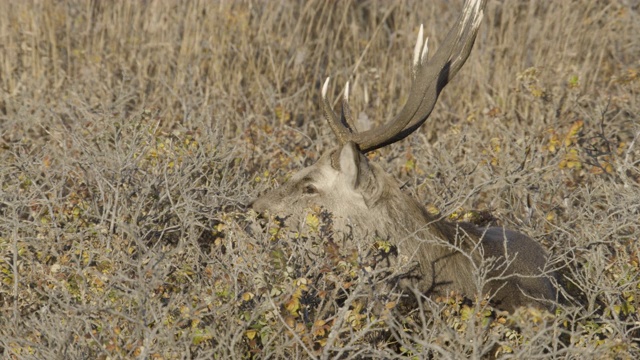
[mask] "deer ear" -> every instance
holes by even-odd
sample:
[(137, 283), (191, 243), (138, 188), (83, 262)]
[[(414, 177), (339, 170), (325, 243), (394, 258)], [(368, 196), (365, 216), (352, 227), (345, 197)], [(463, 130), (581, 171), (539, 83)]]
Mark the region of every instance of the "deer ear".
[(359, 181), (360, 173), (362, 169), (361, 166), (368, 166), (366, 160), (353, 142), (348, 142), (343, 145), (340, 151), (339, 163), (340, 165), (340, 171), (346, 178), (353, 188), (357, 188)]

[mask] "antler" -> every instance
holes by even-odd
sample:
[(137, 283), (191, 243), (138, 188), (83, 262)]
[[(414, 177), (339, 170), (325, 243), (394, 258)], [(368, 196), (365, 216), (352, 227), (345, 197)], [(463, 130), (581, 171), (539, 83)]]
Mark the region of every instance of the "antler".
[(423, 41), (423, 26), (421, 25), (414, 52), (412, 71), (412, 83), (408, 100), (398, 114), (390, 121), (378, 127), (362, 132), (356, 132), (348, 101), (348, 83), (347, 83), (339, 119), (327, 98), (328, 77), (325, 82), (322, 89), (323, 108), (325, 116), (331, 128), (342, 145), (350, 141), (356, 143), (362, 153), (372, 151), (403, 139), (422, 125), (429, 116), (434, 107), (440, 93), (449, 81), (456, 75), (467, 59), (473, 46), (482, 17), (486, 0), (467, 0), (455, 26), (449, 32), (442, 45), (430, 61), (426, 61), (428, 49), (428, 39)]

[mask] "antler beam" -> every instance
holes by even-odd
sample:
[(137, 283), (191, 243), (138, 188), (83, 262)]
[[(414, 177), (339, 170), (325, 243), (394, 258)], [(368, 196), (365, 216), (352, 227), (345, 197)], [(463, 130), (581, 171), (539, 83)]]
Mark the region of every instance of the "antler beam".
[(380, 126), (366, 131), (360, 132), (353, 131), (353, 121), (348, 101), (348, 83), (342, 103), (341, 117), (337, 116), (327, 98), (328, 77), (325, 82), (322, 89), (323, 108), (326, 119), (341, 145), (351, 141), (357, 144), (361, 152), (365, 153), (393, 143), (403, 139), (421, 126), (431, 114), (440, 93), (446, 85), (457, 73), (469, 57), (472, 48), (482, 19), (486, 0), (468, 0), (456, 24), (449, 32), (443, 43), (431, 60), (427, 61), (428, 41), (423, 39), (423, 27), (421, 27), (414, 51), (412, 71), (412, 83), (408, 100), (395, 118)]

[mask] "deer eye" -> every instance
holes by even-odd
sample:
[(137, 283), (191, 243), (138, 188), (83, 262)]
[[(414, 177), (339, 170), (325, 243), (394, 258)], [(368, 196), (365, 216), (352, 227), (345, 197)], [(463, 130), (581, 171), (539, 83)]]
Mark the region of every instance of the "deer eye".
[(304, 187), (303, 192), (305, 194), (316, 194), (319, 192), (317, 188), (315, 186), (311, 184), (308, 184)]

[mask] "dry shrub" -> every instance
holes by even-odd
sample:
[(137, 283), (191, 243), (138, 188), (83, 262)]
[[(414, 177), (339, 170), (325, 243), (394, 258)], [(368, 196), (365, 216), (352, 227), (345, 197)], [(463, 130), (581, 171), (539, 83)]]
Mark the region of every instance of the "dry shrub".
[[(462, 2), (325, 1), (291, 2), (1, 2), (0, 13), (0, 355), (9, 358), (372, 358), (421, 357), (446, 358), (638, 358), (640, 292), (638, 230), (640, 214), (639, 163), (640, 17), (634, 1), (490, 2), (476, 46), (465, 67), (443, 93), (429, 123), (409, 139), (371, 155), (429, 207), (455, 219), (500, 223), (531, 235), (550, 251), (553, 263), (562, 274), (566, 300), (554, 315), (525, 308), (513, 315), (494, 313), (484, 299), (421, 299), (415, 307), (403, 308), (394, 294), (384, 297), (370, 290), (388, 274), (372, 271), (364, 249), (348, 248), (330, 230), (330, 215), (310, 213), (308, 227), (284, 229), (273, 221), (263, 228), (242, 208), (261, 191), (284, 180), (292, 170), (311, 163), (334, 142), (320, 117), (319, 86), (326, 75), (334, 78), (330, 92), (338, 100), (344, 81), (351, 80), (353, 107), (363, 128), (390, 119), (408, 95), (410, 57), (418, 26), (423, 22), (434, 49), (461, 8)], [(385, 305), (382, 316), (369, 311), (373, 300)], [(372, 246), (384, 251), (384, 244), (371, 239)]]

